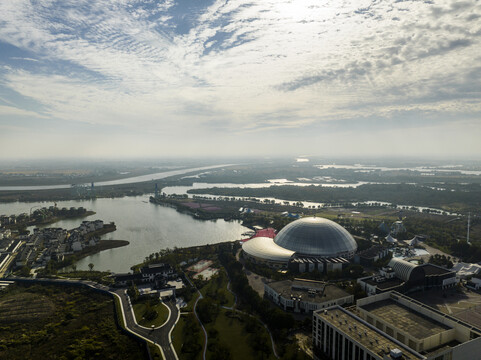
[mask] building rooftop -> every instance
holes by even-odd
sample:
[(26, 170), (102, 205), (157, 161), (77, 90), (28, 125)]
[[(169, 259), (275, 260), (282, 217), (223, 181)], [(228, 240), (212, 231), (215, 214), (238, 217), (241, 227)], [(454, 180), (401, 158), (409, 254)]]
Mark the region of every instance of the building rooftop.
[(283, 262), (287, 263), (291, 257), (294, 253), (294, 251), (284, 248), (276, 244), (272, 238), (264, 237), (256, 237), (243, 243), (242, 247), (243, 251), (252, 256), (270, 261), (274, 261)]
[(364, 281), (368, 284), (373, 285), (374, 285), (381, 290), (388, 290), (392, 288), (395, 288), (404, 283), (404, 281), (400, 279), (396, 278), (392, 278), (388, 279), (384, 277), (381, 281), (377, 281), (374, 279), (368, 279)]
[(283, 248), (291, 250), (299, 254), (315, 256), (330, 257), (337, 257), (349, 253), (354, 253), (357, 249), (357, 244), (352, 236), (348, 231), (338, 224), (328, 219), (317, 217), (306, 217), (292, 222), (279, 231), (274, 240), (276, 244)]
[(422, 267), (424, 270), (426, 275), (439, 275), (451, 273), (455, 273), (451, 270), (447, 269), (431, 264), (427, 263), (429, 264), (423, 264)]
[(288, 280), (269, 283), (267, 285), (280, 294), (285, 298), (295, 297), (298, 298), (302, 298), (304, 301), (320, 303), (349, 296), (350, 294), (337, 286), (316, 281), (296, 279), (295, 281)]
[(418, 339), (423, 339), (450, 329), (451, 328), (438, 322), (408, 308), (390, 299), (383, 300), (362, 306), (360, 307), (387, 322), (391, 324), (396, 328)]
[(340, 331), (344, 332), (345, 334), (361, 344), (366, 348), (382, 357), (390, 352), (391, 349), (400, 349), (404, 355), (399, 359), (407, 360), (424, 359), (424, 357), (408, 348), (401, 343), (387, 336), (374, 327), (348, 311), (337, 306), (326, 311), (317, 311), (315, 313)]

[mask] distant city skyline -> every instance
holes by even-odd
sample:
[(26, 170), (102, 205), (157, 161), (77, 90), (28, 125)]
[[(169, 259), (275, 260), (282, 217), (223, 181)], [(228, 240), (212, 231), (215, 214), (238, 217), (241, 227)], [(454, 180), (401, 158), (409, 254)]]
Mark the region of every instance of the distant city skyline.
[(362, 1), (271, 0), (253, 3), (245, 0), (126, 1), (110, 0), (93, 1), (3, 0), (0, 4), (0, 159), (157, 157), (168, 156), (278, 156), (308, 154), (315, 156), (414, 156), (481, 159), (481, 4), (476, 1)]

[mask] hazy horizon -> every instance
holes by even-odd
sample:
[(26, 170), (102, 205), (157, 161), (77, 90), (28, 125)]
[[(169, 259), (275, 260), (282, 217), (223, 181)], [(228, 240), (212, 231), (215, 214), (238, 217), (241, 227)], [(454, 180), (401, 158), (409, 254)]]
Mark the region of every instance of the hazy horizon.
[(96, 158), (113, 159), (232, 157), (295, 157), (299, 154), (327, 157), (373, 157), (453, 159), (481, 159), (481, 4), (476, 0), (462, 1), (347, 1), (342, 3), (316, 0), (250, 2), (245, 0), (127, 1), (108, 0), (92, 1), (17, 0), (0, 2), (0, 159)]

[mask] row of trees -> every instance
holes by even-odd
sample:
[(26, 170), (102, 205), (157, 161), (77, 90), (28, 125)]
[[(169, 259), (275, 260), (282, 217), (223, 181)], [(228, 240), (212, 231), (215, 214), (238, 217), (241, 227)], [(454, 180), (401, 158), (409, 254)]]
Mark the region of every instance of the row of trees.
[[(242, 265), (235, 258), (230, 249), (225, 249), (219, 248), (219, 260), (225, 268), (230, 278), (233, 290), (238, 296), (240, 306), (248, 312), (258, 315), (267, 325), (273, 334), (278, 344), (285, 344), (287, 343), (287, 336), (288, 330), (293, 328), (294, 322), (292, 315), (284, 312), (278, 308), (272, 307), (268, 301), (260, 297), (257, 292), (252, 289), (249, 284), (246, 276), (242, 269)], [(281, 350), (284, 347), (281, 345)]]
[(205, 193), (214, 195), (252, 197), (271, 197), (289, 200), (290, 201), (309, 201), (327, 203), (352, 202), (377, 201), (382, 201), (394, 204), (406, 204), (418, 206), (440, 206), (450, 204), (463, 204), (473, 209), (481, 207), (481, 190), (479, 187), (465, 191), (441, 191), (426, 187), (409, 184), (366, 184), (355, 188), (351, 187), (342, 188), (338, 187), (307, 186), (303, 187), (288, 185), (274, 185), (267, 188), (223, 188), (195, 189), (189, 190), (189, 193), (194, 193), (198, 194)]

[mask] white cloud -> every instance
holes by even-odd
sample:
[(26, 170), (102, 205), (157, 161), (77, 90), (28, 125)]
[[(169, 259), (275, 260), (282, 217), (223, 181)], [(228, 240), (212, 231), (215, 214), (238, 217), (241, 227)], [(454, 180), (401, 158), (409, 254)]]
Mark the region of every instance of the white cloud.
[[(455, 122), (480, 113), (480, 54), (474, 50), (480, 48), (481, 24), (474, 15), (481, 14), (481, 5), (476, 1), (444, 1), (443, 6), (417, 1), (326, 1), (306, 0), (288, 1), (270, 0), (253, 3), (246, 0), (216, 1), (204, 9), (190, 10), (182, 2), (108, 1), (22, 1), (0, 2), (0, 39), (32, 53), (43, 62), (65, 64), (57, 70), (54, 66), (23, 69), (21, 63), (0, 78), (4, 87), (43, 105), (42, 111), (53, 119), (131, 129), (141, 125), (159, 134), (176, 131), (203, 135), (212, 131), (237, 134), (247, 139), (254, 132), (309, 128), (327, 122), (385, 117), (391, 120), (403, 113), (421, 112), (443, 121), (447, 112)], [(180, 14), (193, 19), (187, 32), (176, 32)]]

